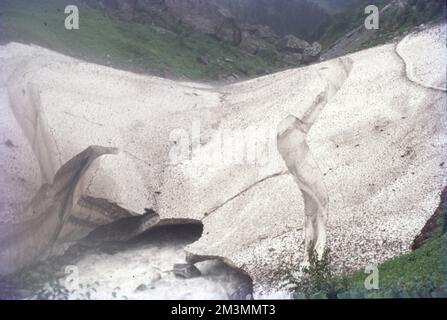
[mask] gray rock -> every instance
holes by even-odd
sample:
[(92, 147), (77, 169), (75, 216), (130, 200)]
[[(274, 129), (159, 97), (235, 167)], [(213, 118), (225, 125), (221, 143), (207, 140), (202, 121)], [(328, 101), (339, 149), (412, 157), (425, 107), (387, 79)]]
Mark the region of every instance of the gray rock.
[(141, 284), (134, 290), (137, 292), (146, 291), (148, 289), (147, 285), (143, 284)]
[(236, 73), (231, 73), (228, 77), (229, 81), (230, 80), (236, 81), (241, 79), (240, 78)]
[(187, 279), (201, 276), (201, 273), (199, 269), (192, 264), (175, 264), (174, 267), (173, 271), (176, 276)]
[(221, 24), (216, 27), (215, 32), (215, 36), (219, 39), (226, 42), (236, 45), (240, 44), (241, 40), (241, 35), (242, 37), (241, 31), (235, 21), (231, 19), (226, 19), (228, 20), (224, 20)]
[(317, 42), (313, 42), (311, 46), (307, 47), (304, 51), (304, 59), (307, 63), (316, 61), (319, 59), (322, 49), (321, 45)]
[(310, 47), (310, 44), (306, 41), (298, 38), (292, 35), (287, 35), (283, 37), (283, 38), (276, 42), (276, 48), (280, 51), (284, 51), (300, 53), (304, 53), (306, 49)]
[(216, 76), (216, 80), (231, 83), (240, 80), (240, 78), (237, 74), (233, 73), (229, 74), (224, 73), (220, 73)]
[(286, 53), (282, 56), (282, 60), (287, 64), (297, 66), (301, 64), (303, 60), (303, 55), (299, 53)]
[(304, 52), (305, 55), (313, 56), (317, 56), (321, 53), (322, 49), (321, 45), (317, 42), (313, 42), (311, 46), (307, 47)]

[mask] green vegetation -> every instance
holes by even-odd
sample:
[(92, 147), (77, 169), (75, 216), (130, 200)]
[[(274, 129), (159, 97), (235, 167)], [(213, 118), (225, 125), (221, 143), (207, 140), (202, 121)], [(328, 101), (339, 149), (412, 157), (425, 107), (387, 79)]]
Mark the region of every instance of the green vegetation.
[(320, 260), (316, 259), (317, 255), (314, 249), (309, 251), (310, 267), (303, 270), (303, 279), (292, 281), (296, 298), (392, 298), (447, 297), (447, 202), (442, 202), (435, 214), (436, 219), (427, 239), (419, 248), (407, 254), (394, 258), (383, 263), (378, 266), (379, 274), (379, 290), (365, 290), (364, 282), (367, 276), (362, 269), (349, 275), (336, 275), (333, 268), (330, 252), (326, 251)]
[(447, 247), (447, 233), (428, 242), (420, 248), (410, 253), (385, 262), (379, 266), (380, 284), (380, 289), (365, 291), (363, 284), (366, 275), (361, 271), (356, 272), (347, 279), (349, 286), (346, 292), (339, 294), (339, 297), (344, 298), (366, 297), (371, 298), (391, 298), (395, 297), (399, 298), (436, 297), (447, 297), (447, 263), (446, 259)]
[(312, 242), (309, 249), (309, 266), (301, 269), (303, 277), (297, 279), (292, 276), (287, 276), (286, 279), (292, 284), (294, 292), (294, 298), (299, 299), (314, 299), (337, 298), (337, 294), (346, 289), (346, 279), (337, 275), (333, 269), (333, 264), (330, 251), (327, 247), (320, 260)]
[[(36, 44), (84, 60), (136, 72), (147, 73), (171, 77), (186, 77), (190, 79), (216, 79), (219, 74), (235, 74), (250, 77), (281, 68), (281, 64), (274, 54), (264, 54), (260, 56), (251, 56), (234, 47), (205, 34), (192, 32), (161, 16), (139, 13), (132, 22), (111, 12), (93, 8), (82, 3), (78, 3), (80, 14), (80, 29), (68, 31), (64, 27), (65, 16), (64, 11), (65, 5), (72, 4), (73, 0), (3, 0), (0, 4), (0, 12), (3, 22), (4, 37), (8, 40)], [(199, 57), (207, 57), (208, 64), (199, 61)]]

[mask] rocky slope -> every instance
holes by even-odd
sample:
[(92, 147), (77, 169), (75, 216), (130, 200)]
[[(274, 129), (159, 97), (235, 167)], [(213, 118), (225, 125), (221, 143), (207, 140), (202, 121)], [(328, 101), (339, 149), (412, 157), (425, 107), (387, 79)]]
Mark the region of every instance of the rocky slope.
[[(196, 31), (212, 35), (218, 39), (232, 44), (253, 55), (274, 55), (288, 65), (296, 66), (318, 60), (321, 49), (320, 44), (316, 45), (316, 41), (323, 42), (325, 51), (323, 58), (328, 59), (390, 41), (394, 37), (399, 36), (422, 24), (428, 23), (445, 15), (445, 5), (436, 0), (377, 0), (373, 1), (355, 0), (324, 2), (301, 0), (280, 0), (276, 1), (254, 0), (214, 0), (210, 1), (196, 0), (181, 1), (165, 0), (110, 0), (106, 1), (88, 0), (88, 3), (115, 10), (130, 19), (140, 11), (157, 11)], [(364, 8), (372, 3), (380, 8), (380, 30), (365, 30), (364, 25), (365, 15)], [(287, 38), (295, 37), (295, 42), (305, 43), (308, 50), (301, 51), (299, 55), (293, 54), (288, 50), (284, 51), (279, 42), (286, 42)], [(317, 57), (306, 55), (309, 50), (314, 52), (318, 48)]]
[[(180, 1), (174, 0), (112, 0), (104, 1), (87, 0), (88, 4), (99, 8), (112, 10), (131, 20), (135, 19), (141, 12), (156, 13), (171, 21), (198, 32), (211, 35), (220, 40), (235, 46), (252, 55), (275, 55), (287, 64), (297, 66), (301, 64), (312, 62), (318, 59), (321, 49), (317, 44), (310, 45), (307, 41), (296, 38), (296, 34), (302, 34), (308, 39), (312, 40), (318, 37), (308, 35), (309, 31), (322, 30), (325, 22), (316, 26), (317, 20), (324, 20), (325, 14), (318, 6), (301, 1), (294, 2), (274, 3), (258, 1), (248, 1), (236, 4), (230, 2), (195, 0)], [(289, 48), (281, 45), (280, 41), (288, 41), (284, 36), (292, 37), (301, 43), (300, 55), (291, 55)], [(281, 27), (285, 21), (296, 21), (293, 25), (286, 27)], [(260, 18), (252, 17), (247, 12), (258, 12)], [(273, 11), (273, 16), (262, 18), (263, 15)], [(303, 15), (303, 19), (297, 19), (297, 12)]]
[[(5, 0), (0, 3), (1, 23), (3, 32), (0, 36), (1, 42), (14, 41), (32, 43), (88, 61), (130, 71), (155, 75), (173, 79), (211, 80), (221, 82), (233, 82), (243, 78), (249, 78), (296, 66), (305, 65), (318, 61), (322, 58), (327, 59), (391, 41), (395, 37), (400, 37), (415, 27), (440, 18), (444, 8), (442, 2), (435, 0), (376, 0), (370, 3), (366, 0), (315, 1), (295, 0), (266, 1), (262, 0), (215, 0), (211, 1), (195, 0), (181, 1), (165, 0)], [(73, 33), (63, 29), (64, 6), (74, 3), (80, 7), (82, 19), (82, 28)], [(378, 5), (382, 10), (380, 31), (375, 32), (365, 31), (363, 27), (365, 16), (364, 7), (371, 3)]]
[[(320, 39), (325, 51), (322, 55), (323, 59), (328, 59), (343, 55), (373, 46), (392, 41), (393, 38), (400, 38), (418, 27), (431, 22), (442, 21), (446, 18), (446, 11), (445, 2), (434, 0), (382, 0), (368, 1), (358, 0), (356, 6), (332, 17), (332, 21), (325, 33)], [(364, 26), (365, 15), (364, 8), (372, 3), (380, 9), (379, 30), (367, 30)]]
[[(346, 70), (338, 59), (222, 87), (143, 76), (83, 62), (37, 47), (11, 43), (0, 48), (2, 122), (0, 132), (3, 138), (0, 181), (3, 221), (26, 219), (26, 205), (42, 185), (51, 182), (58, 171), (71, 159), (93, 145), (120, 148), (117, 155), (102, 155), (83, 176), (79, 191), (80, 201), (66, 208), (70, 213), (58, 238), (59, 245), (81, 238), (96, 227), (130, 216), (140, 216), (151, 208), (160, 215), (160, 224), (202, 223), (204, 227), (202, 238), (186, 248), (188, 261), (193, 262), (217, 258), (247, 273), (253, 280), (256, 293), (276, 289), (285, 273), (296, 268), (303, 256), (304, 205), (300, 191), (277, 149), (277, 125), (289, 115), (301, 118), (322, 94), (329, 96), (328, 101), (306, 138), (311, 157), (316, 160), (329, 196), (328, 240), (338, 267), (350, 270), (380, 262), (408, 251), (412, 241), (436, 208), (439, 194), (445, 185), (446, 139), (446, 84), (444, 59), (446, 30), (445, 23), (405, 38), (402, 42), (369, 49), (345, 57), (352, 66)], [(348, 74), (347, 78), (339, 83), (337, 74)], [(333, 86), (340, 88), (336, 95), (327, 91)], [(16, 268), (27, 262), (16, 260)], [(40, 212), (27, 212), (32, 216)]]
[(140, 12), (132, 20), (121, 16), (118, 11), (89, 6), (82, 2), (77, 2), (80, 12), (81, 26), (79, 30), (72, 31), (64, 29), (65, 5), (74, 3), (69, 0), (6, 0), (0, 2), (0, 22), (3, 31), (0, 35), (0, 40), (3, 44), (11, 41), (36, 44), (67, 55), (91, 62), (133, 72), (155, 75), (172, 79), (188, 79), (214, 81), (230, 80), (234, 81), (240, 78), (252, 77), (283, 68), (285, 64), (276, 56), (269, 53), (254, 55), (248, 53), (235, 46), (209, 35), (199, 32), (178, 24), (167, 16), (155, 11)]
[(316, 2), (304, 0), (277, 0), (273, 1), (265, 0), (212, 0), (210, 1), (226, 9), (239, 20), (254, 24), (269, 26), (277, 34), (282, 37), (290, 34), (310, 42), (317, 41), (330, 22), (330, 15)]

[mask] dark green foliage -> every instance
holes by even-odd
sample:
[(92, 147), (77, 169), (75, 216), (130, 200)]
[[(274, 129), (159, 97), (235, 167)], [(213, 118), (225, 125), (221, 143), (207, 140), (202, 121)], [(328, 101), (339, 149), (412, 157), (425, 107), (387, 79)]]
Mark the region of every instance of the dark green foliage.
[(330, 249), (326, 248), (319, 260), (318, 254), (314, 248), (314, 244), (312, 242), (309, 247), (309, 266), (301, 269), (302, 275), (298, 280), (291, 275), (287, 276), (287, 280), (294, 286), (294, 297), (298, 299), (304, 298), (311, 299), (318, 299), (337, 298), (337, 293), (346, 289), (347, 285), (344, 277), (337, 275), (334, 270)]
[(311, 244), (309, 252), (309, 266), (302, 269), (305, 275), (304, 279), (302, 283), (306, 296), (311, 297), (321, 292), (329, 294), (333, 293), (334, 289), (335, 282), (334, 273), (332, 269), (332, 262), (330, 254), (330, 250), (326, 248), (321, 258), (322, 259), (318, 259), (318, 255), (314, 248), (314, 244)]

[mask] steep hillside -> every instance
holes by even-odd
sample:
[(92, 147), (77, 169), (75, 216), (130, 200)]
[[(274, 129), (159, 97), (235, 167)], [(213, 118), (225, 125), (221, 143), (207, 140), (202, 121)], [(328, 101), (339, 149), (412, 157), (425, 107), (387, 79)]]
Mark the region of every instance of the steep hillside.
[[(133, 20), (129, 20), (125, 15), (118, 15), (115, 11), (87, 5), (83, 1), (63, 0), (7, 0), (0, 3), (2, 22), (2, 42), (10, 40), (36, 44), (85, 60), (126, 70), (147, 73), (173, 78), (220, 80), (228, 78), (251, 77), (267, 73), (286, 66), (271, 50), (267, 49), (254, 56), (224, 41), (217, 39), (211, 35), (189, 29), (157, 12), (137, 12)], [(64, 5), (75, 3), (80, 7), (80, 30), (69, 31), (64, 28)]]
[[(280, 0), (273, 1), (263, 0), (115, 0), (5, 0), (0, 3), (0, 23), (3, 32), (0, 37), (3, 42), (11, 40), (40, 45), (85, 60), (126, 70), (157, 75), (169, 78), (233, 81), (265, 74), (288, 67), (294, 67), (318, 61), (320, 57), (321, 45), (306, 43), (317, 40), (323, 47), (322, 59), (327, 59), (384, 43), (407, 32), (418, 25), (438, 20), (446, 14), (443, 1), (433, 0)], [(76, 31), (67, 31), (63, 26), (65, 4), (77, 4), (80, 9), (81, 29)], [(368, 31), (362, 26), (365, 18), (364, 7), (369, 4), (376, 4), (381, 10), (379, 31)], [(280, 38), (288, 33), (299, 38), (288, 37)]]
[(213, 2), (229, 10), (234, 16), (243, 21), (269, 26), (280, 36), (291, 34), (308, 41), (316, 41), (326, 29), (330, 22), (330, 18), (326, 11), (315, 2), (304, 0), (277, 0), (273, 1), (269, 0), (210, 0)]
[[(359, 0), (355, 6), (344, 12), (333, 15), (331, 24), (327, 29), (324, 35), (319, 39), (325, 51), (323, 58), (331, 58), (377, 45), (385, 43), (408, 32), (419, 25), (438, 21), (446, 17), (445, 4), (443, 1), (433, 0)], [(363, 9), (370, 4), (377, 5), (380, 10), (380, 19), (379, 30), (367, 30), (363, 27), (366, 16)]]

